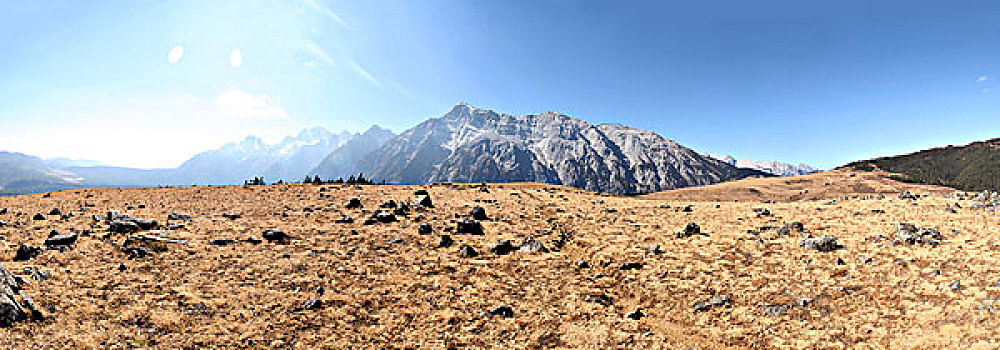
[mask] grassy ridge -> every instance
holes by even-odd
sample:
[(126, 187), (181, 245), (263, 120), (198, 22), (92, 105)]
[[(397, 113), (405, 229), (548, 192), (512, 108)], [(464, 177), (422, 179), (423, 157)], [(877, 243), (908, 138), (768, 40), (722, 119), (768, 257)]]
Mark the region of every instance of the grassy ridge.
[(1000, 190), (1000, 138), (990, 140), (972, 143), (964, 146), (951, 146), (935, 148), (904, 155), (879, 158), (854, 162), (844, 166), (857, 170), (872, 170), (873, 166), (886, 171), (899, 174), (891, 178), (901, 181), (945, 186), (967, 191)]

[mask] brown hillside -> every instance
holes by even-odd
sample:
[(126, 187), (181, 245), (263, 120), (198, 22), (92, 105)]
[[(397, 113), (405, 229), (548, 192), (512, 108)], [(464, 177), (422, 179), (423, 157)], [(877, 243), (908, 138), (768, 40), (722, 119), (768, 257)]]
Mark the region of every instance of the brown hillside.
[(791, 177), (750, 178), (711, 185), (664, 191), (642, 196), (639, 198), (650, 199), (696, 201), (738, 201), (742, 202), (765, 201), (785, 202), (805, 200), (836, 199), (846, 196), (857, 196), (882, 194), (887, 195), (898, 194), (905, 191), (924, 193), (947, 194), (957, 192), (953, 189), (937, 186), (905, 183), (889, 179), (889, 173), (881, 172), (857, 172), (845, 170), (828, 171)]
[[(936, 196), (911, 201), (895, 198), (841, 200), (831, 205), (819, 203), (701, 202), (597, 195), (569, 188), (534, 184), (495, 184), (482, 187), (475, 185), (327, 187), (303, 185), (68, 191), (42, 195), (0, 197), (1, 219), (0, 260), (9, 271), (31, 282), (23, 287), (45, 317), (0, 329), (0, 343), (19, 348), (292, 348), (296, 349), (415, 348), (637, 348), (996, 348), (999, 322), (994, 310), (1000, 276), (1000, 218), (985, 209), (970, 209), (973, 201)], [(155, 233), (187, 242), (131, 245), (148, 250), (149, 256), (131, 258), (122, 248), (129, 234), (109, 233), (109, 226), (90, 217), (112, 210), (190, 228)], [(435, 207), (411, 211), (394, 223), (362, 224), (385, 200), (410, 201), (417, 189), (428, 189)], [(12, 262), (19, 244), (41, 245), (52, 230), (81, 234), (69, 251), (47, 250), (31, 260)], [(892, 230), (899, 221), (937, 229), (944, 235), (937, 246), (893, 242)], [(484, 235), (447, 233), (478, 204), (491, 219), (481, 221)], [(491, 253), (489, 248), (501, 238), (518, 245), (526, 237), (538, 238), (550, 251)], [(835, 235), (843, 248), (825, 253), (800, 247), (801, 235)], [(275, 227), (292, 236), (287, 243), (245, 241)], [(848, 181), (850, 175), (833, 172), (813, 176), (765, 181)], [(32, 267), (51, 274), (48, 280), (35, 281), (24, 270)], [(776, 228), (798, 220), (806, 230), (783, 233)], [(46, 220), (32, 220), (32, 216), (55, 208), (73, 216), (46, 215)], [(701, 234), (676, 237), (691, 222), (700, 225)], [(510, 306), (512, 317), (488, 314), (499, 305)], [(477, 257), (463, 257), (458, 251), (466, 244), (479, 252)], [(173, 211), (191, 215), (192, 221), (166, 220)], [(442, 233), (451, 236), (455, 245), (437, 249)], [(362, 209), (344, 208), (351, 197), (361, 198)], [(241, 242), (217, 246), (209, 240), (228, 238)], [(335, 223), (342, 214), (354, 217), (355, 223)], [(434, 227), (431, 234), (417, 232), (423, 222)], [(637, 309), (646, 316), (635, 320), (625, 317)], [(756, 215), (754, 208), (768, 208), (771, 215)], [(862, 185), (875, 187), (875, 179), (862, 178)], [(715, 307), (700, 302), (717, 295)], [(223, 218), (222, 213), (242, 213), (237, 219)]]

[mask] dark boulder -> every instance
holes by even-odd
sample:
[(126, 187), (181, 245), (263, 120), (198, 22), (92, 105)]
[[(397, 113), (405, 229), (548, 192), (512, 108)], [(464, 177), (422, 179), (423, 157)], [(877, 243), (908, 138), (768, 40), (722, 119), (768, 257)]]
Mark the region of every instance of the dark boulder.
[(133, 233), (140, 231), (140, 227), (136, 223), (129, 221), (119, 220), (115, 220), (110, 223), (109, 228), (110, 232), (115, 233), (122, 233), (126, 234)]
[(264, 239), (270, 242), (287, 242), (291, 237), (281, 230), (272, 228), (273, 229), (267, 229), (263, 231), (262, 236)]
[(501, 240), (496, 243), (488, 249), (493, 253), (499, 255), (505, 255), (516, 249), (512, 244), (510, 240)]
[(696, 235), (702, 234), (700, 226), (696, 223), (691, 222), (687, 224), (684, 228), (682, 232), (679, 232), (674, 235), (678, 238), (687, 238)]
[(352, 209), (361, 208), (362, 206), (361, 200), (358, 198), (351, 198), (346, 205), (347, 210), (348, 209)]
[(68, 247), (73, 245), (77, 241), (78, 237), (76, 234), (56, 234), (49, 237), (44, 243), (45, 246), (50, 247)]
[(464, 257), (470, 258), (478, 256), (479, 254), (475, 249), (470, 246), (466, 245), (465, 245), (460, 248), (460, 254)]
[(61, 210), (59, 208), (55, 208), (51, 210), (48, 215), (59, 216), (60, 216), (63, 214)]
[(498, 316), (506, 318), (513, 317), (514, 314), (513, 309), (505, 305), (501, 305), (489, 310), (489, 314), (494, 316)]
[(431, 224), (427, 223), (424, 223), (418, 226), (418, 233), (421, 234), (429, 234), (433, 232), (433, 228)]
[(429, 207), (427, 208), (433, 207), (433, 202), (430, 196), (428, 195), (424, 195), (417, 197), (415, 201), (414, 202), (415, 205), (421, 207)]
[(619, 266), (619, 269), (623, 271), (641, 269), (643, 266), (643, 264), (635, 262), (630, 262), (628, 263), (624, 263)]
[(40, 213), (36, 213), (32, 218), (34, 220), (38, 220), (38, 221), (42, 220), (46, 220), (46, 216)]
[(489, 220), (489, 218), (486, 213), (485, 208), (484, 208), (480, 206), (475, 206), (471, 211), (470, 213), (472, 218), (476, 220), (480, 220), (482, 221)]
[(456, 233), (465, 234), (479, 235), (483, 235), (484, 233), (482, 225), (478, 221), (466, 219), (457, 223), (456, 229)]
[(454, 242), (452, 238), (448, 235), (441, 235), (440, 238), (439, 242), (437, 246), (439, 248), (443, 248), (450, 247)]
[(40, 247), (30, 246), (24, 244), (20, 244), (15, 254), (13, 261), (26, 261), (35, 258), (44, 250)]
[(345, 215), (341, 215), (339, 218), (334, 221), (336, 223), (349, 224), (354, 222), (354, 219), (352, 217)]

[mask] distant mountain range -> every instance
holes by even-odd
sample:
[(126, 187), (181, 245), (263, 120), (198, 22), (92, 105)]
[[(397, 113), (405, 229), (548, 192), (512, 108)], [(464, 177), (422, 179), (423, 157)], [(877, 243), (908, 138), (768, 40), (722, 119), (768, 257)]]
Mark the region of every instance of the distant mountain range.
[(713, 157), (734, 166), (741, 168), (756, 169), (777, 176), (790, 176), (803, 175), (818, 172), (822, 170), (803, 163), (796, 165), (775, 161), (755, 161), (744, 159), (737, 159), (730, 155), (725, 155), (719, 156), (713, 155)]
[(868, 171), (878, 169), (897, 174), (892, 178), (903, 181), (944, 186), (969, 191), (1000, 190), (1000, 137), (961, 146), (949, 146), (929, 149), (907, 154), (853, 162), (843, 167), (855, 170)]
[(709, 184), (752, 176), (771, 176), (767, 172), (745, 168), (703, 155), (654, 133), (616, 124), (595, 125), (555, 112), (516, 117), (459, 103), (441, 117), (430, 119), (398, 135), (376, 125), (363, 133), (333, 133), (321, 128), (309, 128), (272, 146), (253, 136), (196, 155), (175, 169), (138, 169), (102, 166), (66, 160), (50, 161), (14, 153), (0, 153), (5, 172), (0, 174), (0, 194), (35, 192), (84, 187), (152, 187), (165, 185), (218, 184), (239, 184), (246, 179), (262, 176), (268, 181), (300, 181), (307, 175), (320, 175), (324, 180), (364, 173), (369, 178), (404, 184), (436, 182), (515, 182), (527, 181), (560, 184), (607, 193), (630, 194)]

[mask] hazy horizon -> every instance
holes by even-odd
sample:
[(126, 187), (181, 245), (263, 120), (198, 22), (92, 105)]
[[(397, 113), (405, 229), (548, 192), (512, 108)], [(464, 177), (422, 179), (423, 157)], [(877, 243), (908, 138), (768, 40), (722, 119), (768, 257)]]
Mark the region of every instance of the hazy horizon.
[(439, 117), (457, 102), (515, 115), (556, 111), (594, 123), (618, 123), (653, 131), (704, 154), (729, 154), (741, 159), (773, 160), (828, 169), (851, 161), (997, 137), (1000, 126), (1000, 102), (994, 90), (1000, 63), (1000, 35), (1000, 4), (984, 1), (931, 2), (917, 1), (806, 3), (792, 1), (679, 3), (582, 1), (481, 2), (435, 1), (344, 2), (306, 0), (294, 1), (37, 2), (9, 4), (0, 16), (4, 58), (0, 60), (0, 150), (45, 157), (94, 160), (107, 165), (147, 168), (173, 167), (197, 153), (255, 134), (271, 144), (306, 127), (320, 126), (332, 131), (360, 132), (375, 124), (398, 133), (432, 117)]

